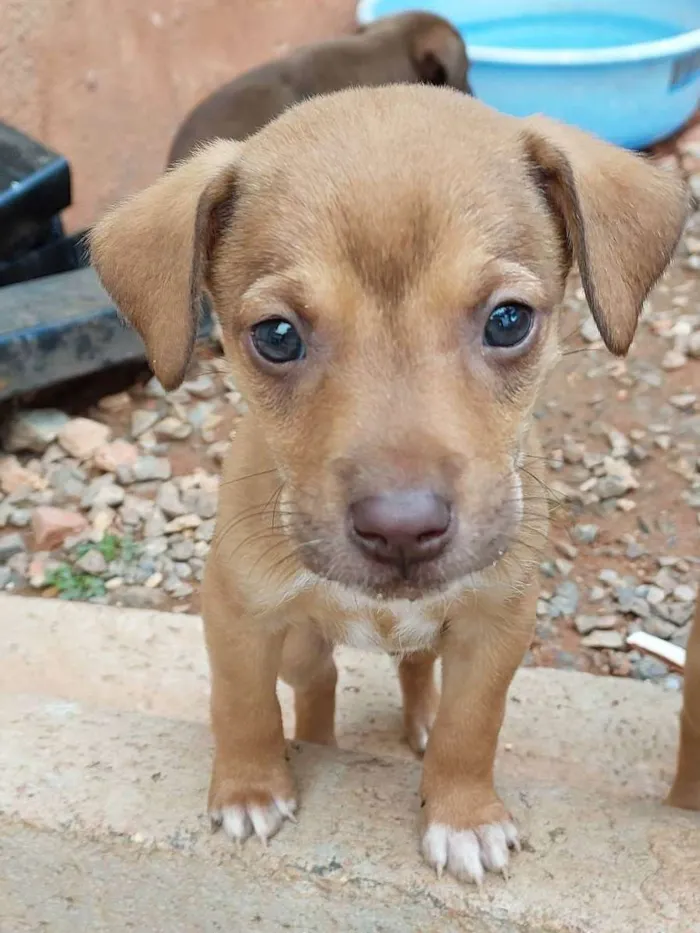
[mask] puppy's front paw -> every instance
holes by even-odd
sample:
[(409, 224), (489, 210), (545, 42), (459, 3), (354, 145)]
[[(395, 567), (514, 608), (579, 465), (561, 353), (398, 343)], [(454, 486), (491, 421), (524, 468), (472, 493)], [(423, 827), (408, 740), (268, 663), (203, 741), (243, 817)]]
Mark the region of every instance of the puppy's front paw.
[(446, 868), (453, 875), (463, 881), (481, 884), (486, 870), (507, 874), (510, 849), (519, 850), (520, 846), (517, 828), (509, 821), (480, 825), (473, 829), (460, 830), (442, 823), (430, 823), (423, 836), (421, 846), (424, 858), (436, 871), (439, 878)]
[(278, 832), (285, 820), (296, 822), (297, 799), (291, 778), (288, 772), (277, 775), (262, 776), (259, 780), (245, 781), (232, 777), (218, 780), (215, 771), (210, 792), (209, 813), (214, 828), (221, 827), (229, 838), (241, 843), (254, 834), (264, 844)]
[(507, 875), (510, 851), (520, 849), (519, 834), (505, 807), (492, 789), (481, 787), (462, 787), (449, 793), (431, 795), (426, 799), (424, 829), (421, 844), (422, 855), (439, 876), (446, 870), (461, 880), (481, 885), (487, 870)]

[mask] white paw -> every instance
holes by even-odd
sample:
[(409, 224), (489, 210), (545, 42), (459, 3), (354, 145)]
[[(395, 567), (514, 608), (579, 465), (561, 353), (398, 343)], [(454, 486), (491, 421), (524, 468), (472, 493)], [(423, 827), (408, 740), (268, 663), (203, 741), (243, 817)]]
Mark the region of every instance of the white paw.
[(458, 830), (441, 823), (431, 823), (422, 838), (421, 848), (424, 858), (436, 871), (439, 878), (445, 869), (461, 880), (481, 885), (486, 870), (507, 874), (510, 849), (519, 850), (520, 846), (518, 831), (512, 821), (483, 825), (473, 830)]
[(297, 805), (295, 800), (275, 800), (266, 806), (256, 805), (237, 805), (211, 811), (210, 816), (213, 826), (222, 827), (228, 837), (238, 842), (244, 842), (250, 835), (255, 834), (264, 844), (278, 832), (285, 819), (296, 822), (295, 814)]

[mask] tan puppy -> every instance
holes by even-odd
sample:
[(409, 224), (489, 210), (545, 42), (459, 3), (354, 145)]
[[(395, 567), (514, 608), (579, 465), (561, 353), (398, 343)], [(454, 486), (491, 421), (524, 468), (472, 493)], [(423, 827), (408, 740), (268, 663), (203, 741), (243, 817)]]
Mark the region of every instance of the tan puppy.
[(468, 61), (462, 38), (449, 22), (431, 13), (413, 12), (385, 18), (357, 30), (355, 34), (300, 48), (284, 58), (266, 64), (241, 75), (200, 102), (186, 118), (175, 136), (168, 159), (169, 165), (188, 156), (198, 144), (218, 138), (243, 139), (256, 132), (293, 104), (314, 96), (354, 86), (375, 86), (393, 83), (424, 83), (449, 86), (471, 94), (467, 79)]
[[(479, 882), (485, 869), (504, 870), (518, 833), (493, 784), (493, 762), (509, 684), (532, 638), (538, 583), (537, 567), (547, 528), (547, 502), (541, 483), (533, 411), (542, 385), (561, 354), (559, 306), (572, 257), (577, 260), (594, 317), (610, 350), (627, 352), (644, 298), (669, 261), (685, 220), (687, 197), (681, 182), (645, 161), (546, 119), (514, 120), (449, 89), (397, 86), (347, 91), (301, 104), (243, 143), (217, 142), (108, 215), (93, 233), (93, 259), (108, 290), (143, 336), (154, 371), (168, 389), (182, 381), (195, 340), (199, 291), (206, 287), (222, 322), (226, 351), (250, 409), (238, 433), (221, 484), (217, 531), (204, 586), (204, 612), (212, 675), (212, 719), (216, 749), (209, 801), (210, 814), (232, 838), (271, 837), (297, 810), (297, 795), (287, 759), (275, 682), (280, 675), (296, 692), (296, 737), (332, 744), (336, 674), (331, 645), (342, 640), (397, 653), (409, 741), (424, 756), (422, 852), (434, 869)], [(436, 653), (443, 657), (443, 692), (439, 701), (432, 674)]]
[(681, 722), (681, 739), (676, 777), (667, 801), (670, 805), (693, 810), (700, 810), (700, 599), (698, 599), (695, 615), (687, 647), (684, 688), (684, 701)]

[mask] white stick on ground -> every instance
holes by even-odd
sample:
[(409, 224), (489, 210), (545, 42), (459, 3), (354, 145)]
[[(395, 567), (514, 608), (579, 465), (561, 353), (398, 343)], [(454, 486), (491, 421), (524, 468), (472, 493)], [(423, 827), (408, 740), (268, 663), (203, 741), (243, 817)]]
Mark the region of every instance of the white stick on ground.
[(647, 654), (657, 657), (679, 672), (683, 673), (686, 660), (686, 652), (684, 648), (672, 644), (662, 639), (647, 633), (639, 631), (627, 636), (627, 645)]

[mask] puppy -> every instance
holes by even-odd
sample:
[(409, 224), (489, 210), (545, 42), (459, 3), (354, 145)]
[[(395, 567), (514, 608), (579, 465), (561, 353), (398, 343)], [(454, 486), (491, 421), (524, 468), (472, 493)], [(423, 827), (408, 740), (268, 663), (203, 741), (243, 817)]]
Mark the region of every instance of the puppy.
[[(688, 199), (682, 182), (642, 159), (544, 118), (515, 120), (451, 89), (398, 85), (377, 89), (353, 89), (302, 103), (244, 142), (217, 141), (107, 216), (92, 234), (93, 259), (105, 286), (145, 340), (151, 365), (167, 389), (183, 380), (195, 339), (199, 293), (206, 288), (222, 321), (226, 352), (250, 409), (239, 429), (221, 482), (218, 521), (202, 595), (212, 679), (211, 715), (216, 748), (209, 797), (210, 815), (234, 839), (272, 837), (297, 810), (298, 798), (288, 762), (276, 689), (278, 675), (295, 689), (296, 739), (333, 744), (336, 673), (331, 647), (339, 640), (397, 653), (408, 740), (423, 758), (421, 849), (433, 869), (480, 883), (486, 869), (505, 872), (518, 829), (494, 788), (493, 764), (509, 684), (532, 638), (547, 514), (533, 414), (542, 386), (561, 354), (560, 304), (572, 259), (577, 261), (593, 316), (610, 351), (623, 355), (631, 344), (643, 300), (669, 261), (684, 224)], [(437, 654), (442, 656), (443, 688), (439, 699), (432, 672)]]
[(462, 38), (449, 22), (430, 13), (412, 12), (382, 19), (371, 25), (359, 28), (356, 34), (301, 48), (287, 57), (249, 71), (218, 90), (198, 104), (185, 120), (175, 136), (168, 159), (169, 165), (188, 156), (198, 144), (218, 138), (243, 139), (256, 132), (290, 106), (307, 98), (353, 86), (374, 86), (392, 83), (424, 83), (450, 86), (470, 94), (467, 77), (468, 61)]
[(695, 617), (688, 642), (685, 672), (684, 699), (681, 721), (681, 738), (676, 777), (667, 801), (670, 805), (693, 810), (700, 810), (700, 598), (696, 606)]

